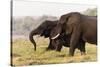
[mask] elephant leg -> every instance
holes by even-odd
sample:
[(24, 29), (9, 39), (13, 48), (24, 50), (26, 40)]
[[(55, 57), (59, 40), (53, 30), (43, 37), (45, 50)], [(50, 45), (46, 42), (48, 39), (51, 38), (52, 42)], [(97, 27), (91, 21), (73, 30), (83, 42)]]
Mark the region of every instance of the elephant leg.
[(45, 49), (48, 50), (55, 50), (54, 42), (55, 41), (50, 39), (50, 41), (49, 46)]
[(77, 28), (78, 27), (74, 28), (74, 29), (71, 36), (70, 43), (69, 56), (74, 56), (74, 53), (77, 46), (78, 41), (79, 43), (80, 33), (80, 28), (79, 27)]
[(74, 54), (76, 47), (75, 46), (71, 46), (69, 50), (69, 56), (74, 56)]
[(77, 42), (75, 40), (77, 39), (74, 39), (74, 42), (72, 39), (71, 41), (69, 51), (69, 56), (74, 56), (74, 53), (77, 46)]
[(81, 55), (86, 55), (85, 44), (85, 42), (81, 42), (79, 43), (80, 47), (79, 49), (81, 53)]
[(56, 45), (56, 51), (59, 51), (60, 52), (63, 44), (61, 40), (57, 40), (56, 43), (57, 47)]
[(56, 49), (56, 51), (59, 51), (60, 52), (62, 47), (62, 43), (61, 45), (60, 43)]

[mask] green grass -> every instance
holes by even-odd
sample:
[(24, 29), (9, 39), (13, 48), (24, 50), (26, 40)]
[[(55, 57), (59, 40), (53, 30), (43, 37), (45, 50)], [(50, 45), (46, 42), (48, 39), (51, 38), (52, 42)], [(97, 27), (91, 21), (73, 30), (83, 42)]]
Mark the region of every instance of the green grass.
[(47, 47), (49, 42), (48, 43), (48, 39), (38, 38), (35, 40), (37, 44), (37, 51), (34, 51), (34, 47), (30, 41), (26, 39), (17, 39), (13, 41), (12, 48), (13, 52), (12, 50), (12, 59), (13, 63), (11, 64), (16, 65), (35, 65), (39, 64), (37, 65), (44, 64), (52, 64), (65, 63), (69, 63), (84, 62), (97, 61), (97, 46), (93, 45), (87, 43), (86, 46), (86, 50), (87, 54), (83, 56), (81, 54), (80, 56), (80, 51), (78, 50), (75, 51), (75, 55), (74, 57), (70, 57), (68, 56), (68, 52), (69, 48), (63, 47), (65, 48), (62, 48), (61, 52), (51, 51), (45, 51), (46, 47)]

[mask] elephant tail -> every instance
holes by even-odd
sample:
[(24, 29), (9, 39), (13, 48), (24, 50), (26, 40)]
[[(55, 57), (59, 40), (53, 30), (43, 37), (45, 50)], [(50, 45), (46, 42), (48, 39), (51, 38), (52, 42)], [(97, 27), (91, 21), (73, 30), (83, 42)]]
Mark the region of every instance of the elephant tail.
[(31, 31), (29, 35), (29, 40), (33, 43), (34, 47), (35, 52), (36, 50), (36, 43), (33, 37), (35, 35), (33, 31)]

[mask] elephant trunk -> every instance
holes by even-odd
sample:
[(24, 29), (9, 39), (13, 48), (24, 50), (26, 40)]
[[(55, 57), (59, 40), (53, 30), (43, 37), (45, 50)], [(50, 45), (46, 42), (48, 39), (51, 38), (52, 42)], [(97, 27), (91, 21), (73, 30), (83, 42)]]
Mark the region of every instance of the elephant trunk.
[(33, 43), (34, 47), (35, 52), (36, 50), (36, 43), (33, 37), (35, 35), (36, 35), (35, 31), (31, 31), (29, 35), (29, 40)]

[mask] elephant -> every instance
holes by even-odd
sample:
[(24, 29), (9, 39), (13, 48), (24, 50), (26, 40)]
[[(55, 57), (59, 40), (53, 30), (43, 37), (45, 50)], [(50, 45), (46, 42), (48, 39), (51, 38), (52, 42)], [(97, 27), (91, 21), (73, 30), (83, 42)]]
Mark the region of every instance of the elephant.
[[(59, 20), (54, 21), (46, 20), (35, 29), (31, 31), (29, 35), (29, 39), (31, 42), (32, 44), (33, 42), (34, 48), (35, 52), (36, 50), (36, 42), (34, 40), (33, 36), (36, 35), (44, 36), (46, 38), (50, 36), (51, 31), (56, 25), (58, 21)], [(54, 42), (51, 41), (53, 40), (49, 38), (50, 42), (49, 45), (46, 50), (54, 50), (55, 49), (54, 45), (50, 44)]]
[[(34, 50), (36, 50), (36, 44), (33, 38), (34, 35), (40, 35), (40, 36), (44, 36), (45, 38), (49, 37), (50, 42), (49, 45), (46, 50), (55, 50), (60, 52), (62, 47), (62, 46), (69, 47), (69, 42), (70, 42), (70, 35), (67, 35), (65, 33), (63, 33), (56, 39), (53, 40), (50, 37), (50, 34), (53, 29), (57, 25), (58, 22), (58, 20), (54, 21), (47, 20), (43, 22), (40, 26), (37, 27), (37, 28), (31, 31), (29, 35), (29, 39), (30, 39), (30, 41), (34, 44), (35, 49)], [(85, 45), (82, 46), (79, 45), (77, 47), (81, 51), (81, 54), (85, 54)], [(83, 50), (80, 49), (83, 49)], [(66, 37), (68, 37), (66, 38)], [(84, 51), (83, 51), (84, 50)]]
[(86, 43), (87, 42), (92, 44), (96, 44), (97, 46), (97, 16), (92, 16), (84, 15), (78, 12), (72, 12), (65, 14), (61, 16), (57, 24), (51, 32), (50, 37), (52, 40), (57, 39), (62, 33), (63, 30), (66, 34), (67, 35), (71, 35), (70, 39), (70, 43), (69, 54), (70, 56), (74, 56), (74, 54), (76, 47), (78, 43), (82, 43), (79, 45), (82, 45)]

